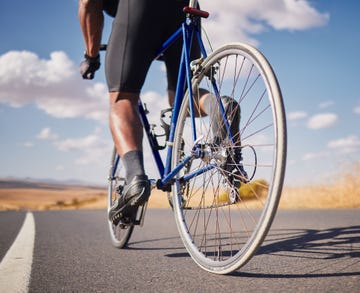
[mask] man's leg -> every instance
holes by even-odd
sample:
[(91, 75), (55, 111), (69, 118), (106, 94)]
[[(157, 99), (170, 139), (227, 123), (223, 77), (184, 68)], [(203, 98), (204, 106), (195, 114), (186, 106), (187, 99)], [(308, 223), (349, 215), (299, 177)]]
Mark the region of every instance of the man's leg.
[[(248, 183), (248, 175), (244, 168), (242, 161), (243, 160), (241, 142), (240, 131), (239, 126), (240, 128), (241, 111), (239, 103), (231, 97), (226, 96), (222, 96), (221, 99), (225, 112), (225, 114), (229, 123), (230, 130), (234, 140), (234, 152), (229, 156), (228, 156), (226, 164), (222, 167), (234, 177), (233, 185), (239, 187), (241, 182)], [(201, 97), (199, 102), (201, 111), (208, 113), (212, 124), (212, 128), (214, 143), (219, 146), (228, 136), (228, 135), (218, 103), (217, 99), (214, 95), (209, 93), (210, 94), (205, 94)]]
[[(206, 94), (201, 97), (200, 102), (200, 109), (209, 115), (212, 123), (212, 129), (215, 140), (218, 140), (218, 144), (228, 136), (217, 99), (213, 94)], [(240, 105), (233, 99), (227, 96), (222, 96), (221, 99), (230, 128), (232, 134), (236, 145), (240, 145), (239, 122), (240, 124)]]
[(122, 196), (119, 197), (110, 210), (109, 215), (110, 220), (116, 225), (120, 220), (127, 221), (132, 221), (136, 215), (137, 207), (143, 204), (147, 201), (150, 194), (150, 186), (148, 178), (145, 174), (144, 167), (142, 146), (143, 130), (138, 110), (138, 94), (112, 92), (110, 95), (110, 128), (115, 145), (124, 165), (126, 174), (125, 177), (126, 184), (122, 192)]
[(138, 104), (139, 94), (128, 93), (110, 92), (110, 128), (118, 153), (123, 160), (126, 172), (126, 180), (129, 184), (135, 175), (145, 175), (143, 163), (142, 143), (143, 135), (143, 130), (138, 110)]
[[(210, 116), (214, 138), (220, 141), (225, 139), (227, 136), (226, 130), (220, 110), (217, 99), (214, 95), (203, 89), (199, 89), (198, 93), (200, 97), (194, 97), (195, 106), (194, 108), (196, 117)], [(235, 100), (231, 98), (226, 96), (221, 97), (222, 102), (230, 127), (230, 131), (234, 136), (235, 140), (235, 144), (240, 145), (239, 125), (240, 121), (240, 106)], [(171, 107), (173, 106), (175, 93), (169, 89), (168, 93), (169, 97), (169, 103)]]

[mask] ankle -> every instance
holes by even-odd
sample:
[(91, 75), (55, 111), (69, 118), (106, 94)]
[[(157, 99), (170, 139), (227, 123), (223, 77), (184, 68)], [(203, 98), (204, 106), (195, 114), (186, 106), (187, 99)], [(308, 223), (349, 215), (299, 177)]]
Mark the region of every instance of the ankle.
[(125, 169), (126, 175), (126, 182), (128, 183), (132, 181), (134, 177), (138, 175), (141, 176), (145, 175), (144, 165), (143, 158), (143, 152), (138, 150), (133, 150), (135, 151), (130, 151), (124, 154), (122, 158)]

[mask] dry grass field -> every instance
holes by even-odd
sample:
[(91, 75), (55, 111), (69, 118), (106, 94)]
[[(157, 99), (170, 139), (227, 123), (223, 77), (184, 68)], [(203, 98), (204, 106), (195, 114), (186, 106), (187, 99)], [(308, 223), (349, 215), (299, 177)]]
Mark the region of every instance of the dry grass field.
[(360, 161), (347, 168), (337, 177), (327, 184), (318, 185), (314, 186), (294, 187), (293, 188), (287, 187), (284, 188), (280, 204), (280, 208), (312, 208), (316, 209), (323, 208), (360, 208)]
[[(36, 183), (27, 181), (5, 180), (0, 180), (0, 210), (40, 210), (63, 209), (101, 209), (106, 208), (106, 188), (73, 186), (54, 184)], [(307, 208), (317, 209), (322, 208), (326, 209), (331, 208), (360, 208), (360, 163), (356, 163), (343, 174), (326, 185), (295, 187), (285, 187), (282, 196), (280, 203), (280, 208), (286, 209)], [(166, 193), (160, 191), (154, 190), (150, 198), (148, 208), (165, 208), (169, 207)]]
[(88, 207), (97, 207), (101, 204), (105, 207), (105, 197), (106, 193), (105, 190), (94, 188), (89, 188), (72, 186), (52, 187), (51, 185), (47, 185), (41, 188), (34, 186), (36, 187), (25, 188), (16, 186), (4, 188), (0, 188), (0, 210), (39, 210), (62, 209), (68, 209)]

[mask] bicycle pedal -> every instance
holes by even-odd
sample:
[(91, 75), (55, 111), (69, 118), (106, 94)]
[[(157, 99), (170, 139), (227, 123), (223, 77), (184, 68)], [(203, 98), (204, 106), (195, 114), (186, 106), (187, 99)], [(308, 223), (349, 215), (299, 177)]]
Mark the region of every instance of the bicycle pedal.
[(136, 215), (134, 211), (134, 213), (130, 214), (130, 212), (128, 216), (123, 216), (122, 221), (121, 219), (121, 224), (126, 226), (133, 225), (139, 226), (142, 227), (144, 223), (145, 214), (147, 209), (147, 201), (146, 203), (140, 206), (136, 207)]
[(139, 214), (138, 212), (139, 216), (138, 220), (136, 220), (138, 226), (139, 225), (141, 227), (143, 226), (146, 212), (148, 203), (148, 201), (146, 202), (141, 206), (139, 207), (141, 208)]

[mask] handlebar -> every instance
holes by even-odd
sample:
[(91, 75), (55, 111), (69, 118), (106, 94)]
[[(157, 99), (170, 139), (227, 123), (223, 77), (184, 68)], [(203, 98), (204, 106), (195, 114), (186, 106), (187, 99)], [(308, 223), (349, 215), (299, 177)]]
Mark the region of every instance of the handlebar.
[(196, 0), (190, 0), (189, 3), (189, 7), (194, 8), (196, 7), (198, 1)]

